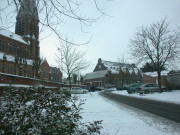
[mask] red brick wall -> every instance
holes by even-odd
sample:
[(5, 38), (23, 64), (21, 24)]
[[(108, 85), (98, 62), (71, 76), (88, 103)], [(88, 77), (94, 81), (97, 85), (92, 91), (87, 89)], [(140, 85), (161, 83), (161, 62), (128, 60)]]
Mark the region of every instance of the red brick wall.
[[(144, 83), (157, 83), (157, 80), (156, 82), (157, 78), (158, 77), (153, 77), (143, 74), (143, 77)], [(161, 76), (161, 84), (162, 86), (166, 86), (166, 77), (165, 76)]]

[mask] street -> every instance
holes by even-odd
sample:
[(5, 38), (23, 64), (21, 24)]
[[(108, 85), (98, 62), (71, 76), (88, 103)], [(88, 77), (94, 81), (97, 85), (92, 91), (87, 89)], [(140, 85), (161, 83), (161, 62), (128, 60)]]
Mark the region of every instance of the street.
[(176, 104), (163, 102), (146, 99), (142, 99), (134, 97), (130, 97), (122, 95), (118, 95), (110, 92), (111, 91), (105, 91), (100, 93), (100, 95), (101, 95), (115, 101), (123, 103), (137, 108), (155, 114), (163, 117), (180, 123), (180, 105)]

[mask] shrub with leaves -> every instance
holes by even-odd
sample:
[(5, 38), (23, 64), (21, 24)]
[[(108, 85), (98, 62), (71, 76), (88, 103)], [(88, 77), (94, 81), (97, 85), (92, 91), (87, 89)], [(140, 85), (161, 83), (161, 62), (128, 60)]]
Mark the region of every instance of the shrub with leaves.
[(4, 134), (31, 135), (49, 135), (54, 134), (59, 135), (90, 135), (101, 134), (100, 129), (102, 128), (100, 125), (102, 121), (95, 121), (92, 123), (86, 124), (81, 122), (81, 117), (80, 113), (81, 109), (81, 105), (84, 104), (82, 100), (79, 101), (77, 97), (72, 95), (67, 91), (46, 91), (39, 89), (38, 90), (32, 89), (26, 89), (16, 90), (10, 88), (4, 91), (4, 95), (1, 99), (0, 114), (0, 134)]

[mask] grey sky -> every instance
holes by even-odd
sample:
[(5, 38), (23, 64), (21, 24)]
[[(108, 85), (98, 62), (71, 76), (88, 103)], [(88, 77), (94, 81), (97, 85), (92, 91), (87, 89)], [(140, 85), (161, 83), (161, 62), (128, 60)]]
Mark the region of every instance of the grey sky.
[[(170, 23), (172, 27), (176, 26), (176, 25), (180, 27), (180, 0), (116, 0), (105, 2), (107, 1), (103, 0), (100, 5), (105, 11), (108, 14), (113, 17), (104, 17), (96, 23), (93, 24), (93, 26), (84, 29), (90, 33), (84, 33), (80, 32), (80, 26), (71, 22), (67, 22), (62, 29), (62, 33), (65, 33), (69, 37), (74, 39), (74, 41), (85, 42), (93, 35), (93, 37), (89, 45), (79, 47), (82, 49), (87, 50), (87, 54), (86, 59), (92, 63), (91, 67), (86, 72), (92, 72), (99, 57), (100, 58), (110, 61), (118, 61), (118, 57), (122, 57), (123, 56), (127, 58), (129, 62), (136, 62), (128, 55), (128, 48), (129, 40), (133, 35), (137, 27), (141, 27), (142, 25), (146, 26), (165, 18), (166, 17)], [(56, 47), (55, 47), (59, 42), (57, 38), (53, 35), (46, 39), (41, 41), (40, 46), (41, 44), (41, 51), (47, 59), (50, 64), (54, 64), (53, 59), (53, 55), (55, 51)], [(98, 13), (93, 10), (86, 8), (87, 12), (91, 12), (92, 15)]]

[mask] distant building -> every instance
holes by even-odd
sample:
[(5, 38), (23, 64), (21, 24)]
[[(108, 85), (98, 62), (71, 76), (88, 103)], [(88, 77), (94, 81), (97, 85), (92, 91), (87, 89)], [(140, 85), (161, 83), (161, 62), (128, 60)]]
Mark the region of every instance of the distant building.
[(99, 86), (99, 87), (103, 86), (107, 84), (109, 84), (109, 71), (107, 70), (102, 70), (100, 71), (93, 72), (91, 73), (87, 73), (84, 77), (85, 82), (83, 83), (86, 85)]
[(55, 82), (62, 83), (62, 73), (59, 68), (54, 67), (50, 67), (50, 73), (51, 81)]
[(180, 90), (180, 71), (170, 71), (167, 76), (167, 87), (170, 89)]
[[(86, 74), (84, 78), (84, 83), (91, 83), (92, 85), (105, 86), (112, 86), (121, 87), (126, 84), (135, 83), (139, 81), (141, 81), (142, 77), (141, 76), (140, 70), (133, 64), (128, 64), (116, 62), (106, 61), (99, 58), (95, 68), (93, 72), (91, 73)], [(102, 83), (93, 83), (97, 81), (97, 80)], [(98, 75), (99, 73), (99, 77)]]

